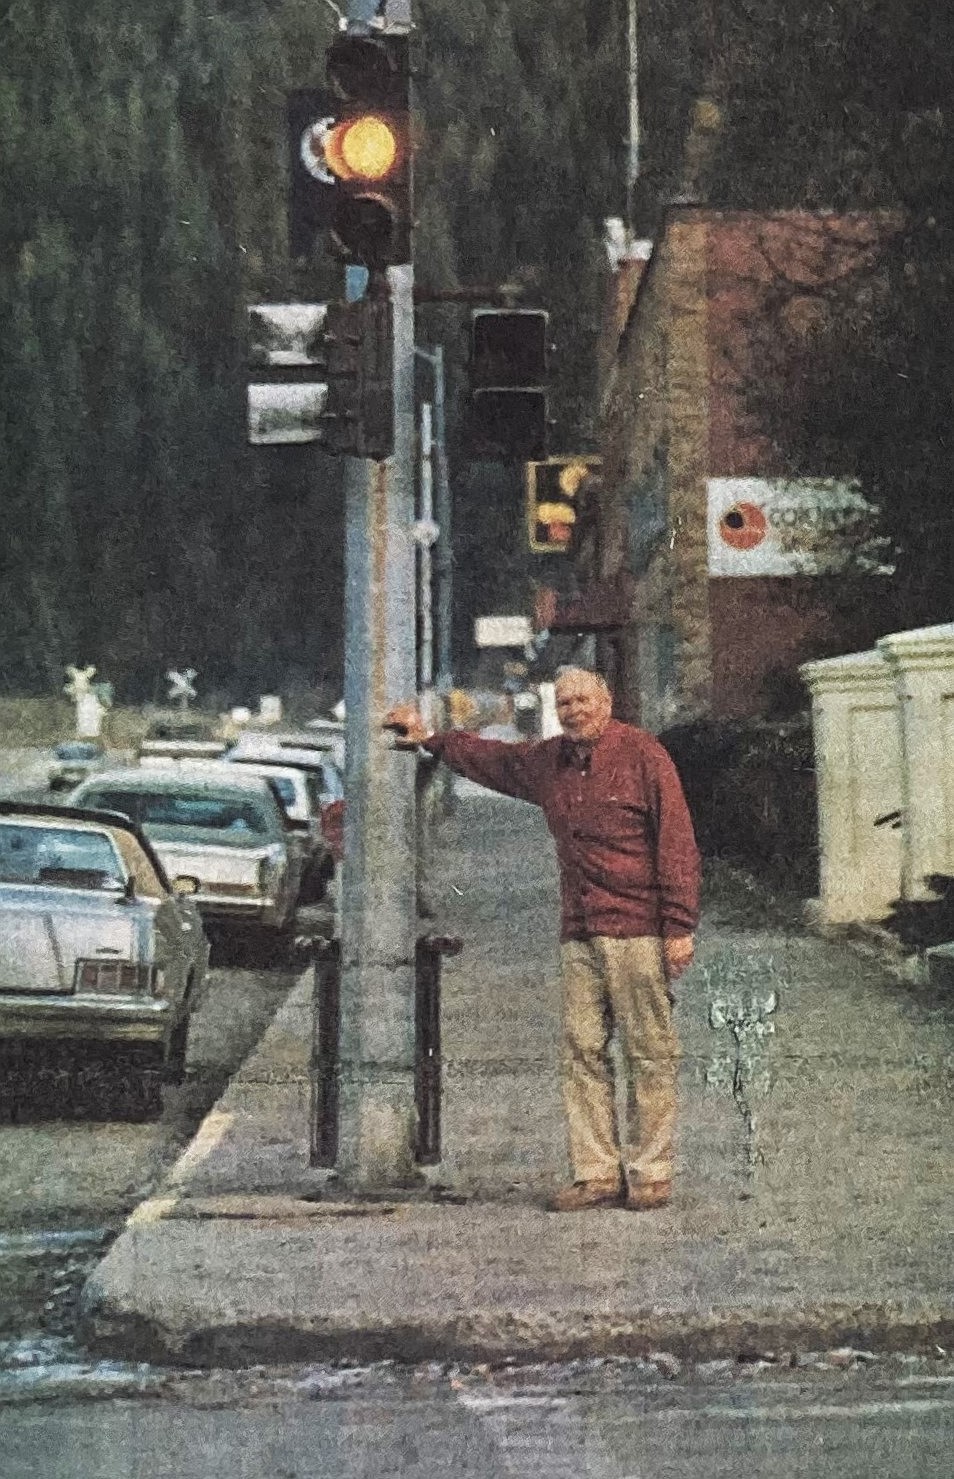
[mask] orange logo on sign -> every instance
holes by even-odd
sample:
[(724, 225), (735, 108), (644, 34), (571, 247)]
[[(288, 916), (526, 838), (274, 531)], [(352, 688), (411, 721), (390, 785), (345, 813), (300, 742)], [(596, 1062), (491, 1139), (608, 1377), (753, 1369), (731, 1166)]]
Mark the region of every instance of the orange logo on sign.
[(760, 507), (750, 502), (738, 502), (724, 513), (719, 522), (719, 531), (721, 539), (731, 548), (742, 551), (750, 550), (758, 546), (766, 537), (768, 526), (766, 516)]

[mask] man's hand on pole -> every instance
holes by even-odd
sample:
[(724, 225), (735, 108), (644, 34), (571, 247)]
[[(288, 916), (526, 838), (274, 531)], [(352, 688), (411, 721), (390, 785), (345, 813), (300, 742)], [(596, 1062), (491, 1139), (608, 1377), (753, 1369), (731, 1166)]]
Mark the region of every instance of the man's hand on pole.
[(694, 935), (668, 937), (663, 939), (663, 954), (666, 977), (669, 982), (674, 982), (685, 972), (692, 963), (694, 955)]
[(424, 720), (416, 704), (412, 702), (405, 702), (394, 706), (386, 715), (383, 721), (383, 728), (396, 730), (396, 743), (409, 746), (415, 746), (422, 743), (433, 733), (433, 729), (425, 724)]

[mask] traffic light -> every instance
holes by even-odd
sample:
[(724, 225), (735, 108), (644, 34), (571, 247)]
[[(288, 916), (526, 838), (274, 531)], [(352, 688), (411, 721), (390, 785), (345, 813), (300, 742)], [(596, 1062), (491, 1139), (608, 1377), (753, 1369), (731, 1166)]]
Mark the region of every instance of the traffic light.
[(539, 459), (545, 456), (548, 420), (547, 385), (548, 313), (538, 309), (486, 309), (475, 309), (472, 315), (470, 372), (471, 382), (471, 448), (474, 455), (503, 460)]
[(392, 455), (394, 442), (393, 353), (393, 322), (391, 301), (386, 298), (365, 298), (351, 303), (329, 303), (325, 323), (325, 346), (328, 393), (322, 418), (322, 445), (326, 452), (380, 460)]
[(578, 496), (583, 482), (600, 464), (600, 458), (583, 456), (552, 457), (544, 461), (529, 461), (526, 466), (527, 519), (530, 551), (541, 553), (566, 553), (570, 549), (579, 512)]
[(290, 245), (293, 256), (311, 251), (317, 231), (329, 229), (335, 248), (345, 260), (375, 269), (411, 261), (412, 193), (412, 155), (410, 129), (410, 76), (408, 38), (405, 34), (356, 34), (349, 32), (336, 37), (326, 55), (327, 90), (305, 89), (289, 97), (288, 116), (291, 159)]

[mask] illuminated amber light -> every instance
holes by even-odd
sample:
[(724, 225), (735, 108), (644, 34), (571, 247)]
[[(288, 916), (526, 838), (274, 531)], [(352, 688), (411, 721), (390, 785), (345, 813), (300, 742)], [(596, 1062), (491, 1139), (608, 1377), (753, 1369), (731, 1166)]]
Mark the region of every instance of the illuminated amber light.
[(345, 123), (333, 130), (326, 146), (326, 156), (330, 169), (341, 178), (375, 181), (385, 179), (395, 166), (398, 156), (398, 141), (395, 131), (386, 120), (375, 115), (367, 115)]
[(564, 503), (545, 502), (539, 504), (537, 508), (537, 518), (540, 523), (547, 525), (570, 525), (576, 521), (576, 511)]
[(590, 469), (588, 464), (584, 461), (575, 461), (568, 463), (561, 468), (558, 478), (559, 488), (570, 497), (575, 497), (583, 480), (588, 476)]

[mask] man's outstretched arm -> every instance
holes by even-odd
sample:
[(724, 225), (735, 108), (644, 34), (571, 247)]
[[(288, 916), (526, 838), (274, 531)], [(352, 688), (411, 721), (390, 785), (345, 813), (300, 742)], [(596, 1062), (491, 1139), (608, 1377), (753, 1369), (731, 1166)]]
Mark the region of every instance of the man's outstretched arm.
[(533, 742), (512, 743), (482, 738), (469, 732), (452, 730), (434, 731), (427, 726), (417, 706), (412, 703), (402, 703), (393, 707), (385, 717), (384, 726), (395, 730), (403, 741), (412, 745), (422, 745), (457, 773), (497, 792), (531, 802), (537, 802), (539, 767), (539, 745)]

